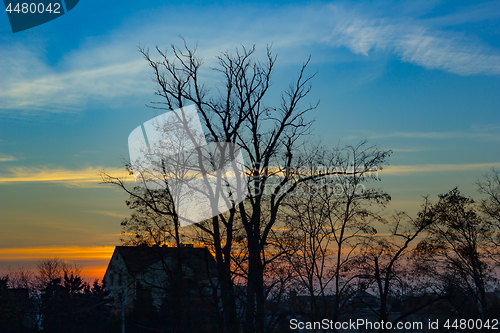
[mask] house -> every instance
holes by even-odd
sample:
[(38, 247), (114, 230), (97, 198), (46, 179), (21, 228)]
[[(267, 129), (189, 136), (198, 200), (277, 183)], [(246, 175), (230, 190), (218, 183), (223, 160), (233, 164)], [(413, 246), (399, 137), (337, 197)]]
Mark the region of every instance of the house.
[(183, 298), (188, 299), (194, 295), (212, 295), (217, 285), (217, 269), (215, 260), (209, 250), (204, 247), (196, 247), (188, 244), (180, 247), (156, 246), (116, 246), (103, 279), (106, 290), (113, 299), (115, 307), (129, 309), (133, 308), (133, 303), (136, 298), (138, 290), (150, 290), (153, 301), (153, 305), (158, 308), (170, 300), (172, 292), (178, 292), (181, 285), (184, 291)]

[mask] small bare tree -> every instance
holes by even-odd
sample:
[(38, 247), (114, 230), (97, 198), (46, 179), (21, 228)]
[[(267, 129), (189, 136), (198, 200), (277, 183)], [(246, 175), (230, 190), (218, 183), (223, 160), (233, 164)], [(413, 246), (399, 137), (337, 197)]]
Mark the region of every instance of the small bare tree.
[(282, 226), (285, 231), (274, 231), (274, 240), (278, 248), (285, 253), (291, 267), (296, 273), (300, 286), (311, 298), (310, 304), (311, 308), (307, 311), (313, 321), (323, 318), (338, 319), (342, 309), (351, 295), (353, 276), (350, 272), (364, 239), (376, 232), (374, 225), (381, 218), (371, 205), (384, 206), (390, 199), (389, 195), (378, 189), (366, 188), (371, 181), (378, 180), (378, 172), (387, 161), (390, 151), (381, 151), (373, 146), (368, 146), (363, 142), (355, 146), (349, 146), (330, 155), (328, 159), (331, 167), (335, 169), (337, 173), (319, 180), (315, 183), (303, 184), (300, 188), (302, 192), (288, 198), (285, 203), (286, 217)]
[(480, 193), (484, 194), (488, 197), (482, 200), (480, 204), (481, 210), (489, 217), (494, 220), (498, 223), (500, 228), (500, 170), (496, 169), (492, 169), (491, 174), (486, 174), (483, 178), (483, 180), (478, 180), (477, 183)]
[(81, 267), (75, 264), (69, 263), (59, 258), (55, 258), (51, 259), (42, 259), (37, 262), (36, 276), (37, 284), (37, 288), (41, 290), (42, 289), (49, 284), (54, 280), (59, 279), (62, 281), (65, 275), (70, 276), (80, 276), (81, 271)]
[[(365, 280), (362, 289), (370, 288), (375, 291), (380, 303), (375, 306), (371, 304), (366, 304), (377, 317), (379, 321), (396, 323), (442, 299), (440, 295), (427, 298), (427, 293), (430, 286), (426, 283), (429, 277), (414, 265), (416, 246), (425, 232), (432, 227), (434, 220), (429, 214), (430, 204), (426, 197), (422, 209), (415, 219), (401, 211), (395, 215), (389, 225), (389, 235), (385, 237), (376, 235), (364, 244), (358, 263)], [(407, 296), (412, 296), (414, 302), (409, 307)], [(380, 329), (380, 332), (391, 332), (385, 327)], [(415, 298), (414, 295), (421, 295), (422, 300)], [(396, 316), (391, 318), (391, 313)], [(360, 298), (358, 302), (364, 302)]]
[(173, 218), (168, 214), (164, 214), (158, 213), (158, 210), (165, 211), (169, 211), (170, 207), (163, 207), (163, 205), (172, 205), (171, 201), (163, 197), (165, 195), (164, 191), (150, 191), (149, 195), (154, 198), (157, 209), (153, 209), (143, 201), (145, 189), (137, 187), (126, 203), (129, 208), (133, 210), (132, 216), (123, 219), (121, 223), (122, 227), (122, 237), (121, 241), (126, 245), (130, 245), (134, 246), (145, 244), (150, 245), (162, 245), (170, 243), (176, 243), (176, 236)]
[(492, 259), (500, 266), (500, 169), (492, 169), (491, 173), (484, 176), (482, 180), (477, 180), (478, 189), (481, 194), (485, 194), (486, 198), (481, 200), (479, 208), (486, 216), (486, 218), (490, 221), (493, 234), (490, 241), (495, 245), (486, 249), (489, 253)]
[(33, 270), (22, 267), (15, 269), (9, 269), (8, 275), (9, 277), (9, 288), (20, 288), (27, 289), (32, 296), (36, 291), (35, 274)]

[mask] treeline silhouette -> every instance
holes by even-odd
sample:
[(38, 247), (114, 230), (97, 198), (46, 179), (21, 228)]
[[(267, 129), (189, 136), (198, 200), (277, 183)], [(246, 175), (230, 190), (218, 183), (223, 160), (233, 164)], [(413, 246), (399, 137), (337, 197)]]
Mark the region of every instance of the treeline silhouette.
[[(500, 192), (499, 171), (495, 170), (478, 182), (479, 191), (485, 194), (479, 202), (462, 195), (457, 188), (439, 196), (435, 203), (425, 197), (421, 211), (414, 217), (401, 212), (383, 220), (380, 215), (366, 212), (346, 221), (345, 215), (339, 215), (340, 201), (345, 200), (322, 191), (291, 199), (281, 222), (271, 238), (268, 254), (274, 256), (267, 269), (262, 286), (266, 291), (265, 316), (266, 332), (290, 332), (290, 319), (306, 322), (318, 322), (324, 319), (343, 321), (362, 319), (381, 322), (420, 321), (439, 320), (443, 325), (448, 319), (450, 324), (457, 320), (478, 320), (491, 326), (500, 313), (500, 293), (498, 288), (499, 234), (498, 196)], [(17, 269), (0, 278), (0, 332), (121, 332), (124, 326), (127, 332), (224, 332), (224, 306), (221, 301), (220, 280), (214, 290), (202, 291), (182, 276), (184, 289), (180, 291), (178, 279), (170, 280), (168, 286), (158, 286), (183, 298), (184, 317), (178, 317), (177, 304), (166, 295), (157, 306), (152, 291), (155, 287), (148, 281), (137, 279), (134, 302), (131, 308), (121, 309), (103, 285), (96, 281), (91, 285), (82, 279), (79, 268), (58, 259), (47, 259), (39, 262), (36, 270)], [(152, 247), (173, 239), (171, 219), (158, 220), (142, 205), (134, 205), (133, 198), (128, 203), (135, 213), (123, 222), (124, 242), (132, 246)], [(242, 237), (231, 268), (237, 302), (235, 310), (239, 333), (245, 324), (248, 257)], [(200, 242), (205, 239), (204, 233), (194, 234), (193, 228), (180, 235), (182, 239)], [(461, 330), (459, 324), (448, 330), (441, 326), (439, 331), (489, 331), (478, 326)], [(199, 303), (201, 292), (213, 301)], [(346, 331), (333, 329), (303, 330), (314, 332)], [(389, 232), (377, 233), (375, 221)], [(389, 332), (393, 330), (380, 328), (365, 331)], [(367, 225), (367, 216), (378, 217)]]
[[(288, 199), (286, 205), (287, 209), (273, 233), (265, 253), (272, 257), (266, 270), (262, 284), (266, 294), (265, 315), (265, 332), (289, 332), (291, 318), (305, 322), (319, 322), (326, 319), (340, 322), (361, 319), (394, 324), (403, 321), (428, 323), (430, 319), (441, 321), (440, 331), (486, 331), (493, 327), (500, 311), (500, 291), (498, 287), (499, 235), (498, 195), (500, 191), (499, 171), (495, 170), (477, 183), (479, 191), (485, 194), (479, 202), (462, 195), (457, 188), (439, 196), (435, 203), (426, 197), (419, 212), (413, 217), (405, 213), (397, 213), (390, 217), (369, 210), (363, 205), (366, 193), (372, 197), (382, 197), (373, 191), (355, 194), (351, 197), (334, 195), (321, 189)], [(179, 285), (172, 282), (169, 287), (177, 291), (177, 296), (183, 297), (190, 311), (184, 323), (167, 316), (163, 309), (152, 307), (151, 288), (165, 288), (143, 281), (148, 287), (140, 290), (147, 295), (143, 304), (142, 318), (149, 318), (143, 326), (166, 332), (220, 332), (225, 330), (224, 309), (219, 280), (214, 292), (203, 295), (214, 298), (200, 308), (187, 300), (192, 292), (200, 292), (196, 286), (180, 292)], [(123, 242), (131, 246), (148, 246), (153, 249), (175, 239), (172, 220), (159, 216), (132, 195), (127, 205), (135, 211), (131, 217), (123, 221)], [(232, 332), (242, 332), (245, 324), (248, 257), (246, 242), (242, 236), (236, 236), (231, 272), (237, 301), (235, 310), (238, 329)], [(194, 226), (180, 231), (180, 239), (211, 247), (204, 230), (197, 231)], [(459, 321), (482, 323), (461, 330)], [(314, 332), (346, 331), (332, 328), (304, 330)], [(205, 324), (201, 327), (188, 326), (192, 319)], [(372, 332), (389, 332), (393, 330), (380, 328), (365, 330)], [(448, 327), (456, 323), (455, 330), (443, 326), (448, 321)], [(171, 299), (168, 306), (175, 306), (176, 302)], [(376, 228), (386, 229), (381, 234)], [(423, 331), (436, 331), (427, 327)]]
[(34, 270), (22, 268), (10, 271), (0, 279), (0, 332), (81, 332), (112, 331), (114, 319), (106, 306), (108, 302), (102, 284), (96, 280), (92, 285), (83, 280), (80, 273), (80, 268), (59, 259), (46, 259), (38, 262), (38, 267)]

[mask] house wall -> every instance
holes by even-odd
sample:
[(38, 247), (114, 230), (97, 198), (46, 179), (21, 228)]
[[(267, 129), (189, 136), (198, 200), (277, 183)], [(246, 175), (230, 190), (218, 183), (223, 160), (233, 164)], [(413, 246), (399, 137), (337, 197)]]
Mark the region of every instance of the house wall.
[(122, 299), (124, 308), (132, 308), (135, 297), (135, 287), (134, 282), (129, 275), (124, 261), (118, 252), (115, 252), (110, 262), (106, 273), (103, 279), (106, 290), (109, 291), (109, 297), (113, 297), (115, 307), (122, 307)]

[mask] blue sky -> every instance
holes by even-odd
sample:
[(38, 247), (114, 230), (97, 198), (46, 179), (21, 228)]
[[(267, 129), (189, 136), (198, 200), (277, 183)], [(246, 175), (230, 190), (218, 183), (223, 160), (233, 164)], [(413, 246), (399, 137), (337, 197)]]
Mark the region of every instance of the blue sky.
[(46, 24), (15, 34), (11, 31), (6, 13), (0, 15), (0, 246), (6, 254), (0, 253), (0, 269), (26, 257), (8, 255), (13, 248), (34, 248), (43, 258), (45, 248), (113, 246), (119, 244), (120, 220), (128, 214), (123, 193), (99, 184), (98, 170), (120, 173), (124, 158), (128, 157), (127, 136), (133, 129), (157, 114), (144, 105), (156, 99), (149, 69), (137, 50), (138, 46), (166, 48), (171, 44), (181, 45), (180, 35), (191, 45), (196, 45), (207, 69), (203, 73), (209, 85), (218, 79), (210, 69), (219, 52), (256, 44), (259, 56), (270, 43), (278, 57), (270, 98), (271, 102), (296, 74), (302, 62), (311, 56), (310, 73), (316, 72), (310, 102), (320, 101), (320, 106), (309, 116), (316, 119), (314, 132), (326, 145), (353, 144), (364, 138), (394, 152), (379, 184), (394, 197), (388, 211), (400, 210), (417, 211), (422, 195), (435, 196), (457, 186), (466, 194), (476, 196), (474, 182), (492, 167), (500, 168), (500, 2), (440, 1), (271, 2), (267, 1), (239, 2), (225, 1), (159, 2), (82, 0), (72, 11)]

